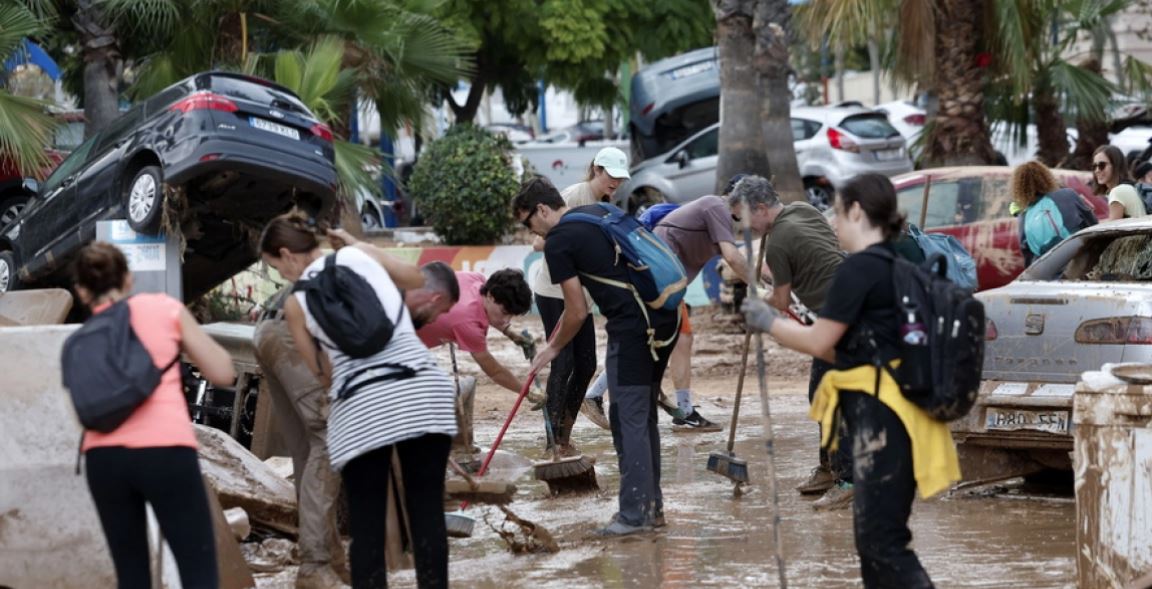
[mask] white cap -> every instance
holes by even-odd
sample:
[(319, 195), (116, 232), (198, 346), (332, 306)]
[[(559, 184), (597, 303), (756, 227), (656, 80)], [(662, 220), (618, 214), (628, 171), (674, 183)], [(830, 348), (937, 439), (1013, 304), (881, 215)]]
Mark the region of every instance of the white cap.
[(620, 149), (613, 147), (607, 147), (600, 150), (597, 154), (593, 162), (597, 166), (603, 167), (608, 175), (614, 178), (621, 179), (629, 179), (630, 175), (628, 169), (628, 159), (625, 153)]

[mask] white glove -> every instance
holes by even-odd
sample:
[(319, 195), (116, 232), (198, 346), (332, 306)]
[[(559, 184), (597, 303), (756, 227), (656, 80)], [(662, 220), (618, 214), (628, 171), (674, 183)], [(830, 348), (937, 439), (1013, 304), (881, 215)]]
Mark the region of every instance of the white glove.
[(779, 311), (769, 305), (763, 301), (749, 297), (745, 299), (741, 307), (748, 329), (763, 332), (769, 332), (774, 322), (780, 315)]

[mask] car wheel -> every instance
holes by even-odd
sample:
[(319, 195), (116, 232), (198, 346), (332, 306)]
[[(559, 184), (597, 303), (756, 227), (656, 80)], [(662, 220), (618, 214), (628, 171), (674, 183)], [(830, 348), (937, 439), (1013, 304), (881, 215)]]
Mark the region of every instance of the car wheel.
[(832, 193), (827, 186), (813, 182), (809, 182), (805, 184), (805, 194), (809, 203), (820, 211), (823, 212), (830, 208), (832, 203), (833, 197)]
[(164, 194), (160, 168), (156, 166), (145, 166), (136, 172), (130, 181), (125, 185), (123, 204), (128, 223), (134, 231), (149, 235), (159, 234), (164, 204)]
[(362, 213), (361, 218), (361, 222), (364, 230), (374, 230), (382, 228), (379, 218), (369, 209), (365, 209)]
[(8, 227), (23, 210), (31, 199), (25, 195), (17, 195), (4, 200), (0, 205), (0, 229)]
[(649, 207), (655, 204), (666, 202), (666, 198), (659, 190), (649, 187), (645, 187), (633, 193), (630, 197), (628, 203), (628, 213), (634, 216), (640, 216)]
[(9, 251), (0, 251), (0, 294), (15, 290), (19, 287), (15, 259), (13, 253)]

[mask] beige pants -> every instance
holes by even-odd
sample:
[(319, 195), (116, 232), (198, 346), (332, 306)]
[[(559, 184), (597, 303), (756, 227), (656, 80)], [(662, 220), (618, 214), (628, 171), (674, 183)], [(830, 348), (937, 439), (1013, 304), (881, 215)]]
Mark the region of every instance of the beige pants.
[(326, 392), (306, 366), (296, 350), (286, 322), (282, 320), (265, 320), (257, 324), (254, 335), (255, 355), (262, 369), (278, 427), (290, 449), (293, 461), (298, 502), (299, 536), (298, 546), (302, 569), (328, 564), (341, 568), (346, 561), (336, 523), (336, 504), (340, 489), (340, 476), (331, 468), (326, 442), (328, 403)]
[(459, 381), (459, 388), (456, 400), (456, 412), (458, 432), (453, 440), (450, 457), (461, 465), (466, 465), (476, 459), (478, 451), (474, 444), (473, 429), (473, 409), (476, 386), (476, 378), (469, 376), (460, 376)]

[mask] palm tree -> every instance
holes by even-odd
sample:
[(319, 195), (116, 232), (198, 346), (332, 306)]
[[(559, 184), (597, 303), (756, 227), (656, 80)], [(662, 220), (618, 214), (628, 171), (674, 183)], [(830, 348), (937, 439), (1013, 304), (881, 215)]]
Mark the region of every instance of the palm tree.
[[(11, 161), (22, 175), (33, 175), (49, 164), (45, 149), (50, 143), (54, 124), (51, 118), (45, 114), (45, 104), (38, 100), (14, 95), (0, 88), (0, 167)], [(45, 32), (43, 22), (27, 7), (12, 3), (0, 4), (0, 61), (20, 50), (23, 39)]]
[(716, 20), (716, 33), (721, 85), (720, 109), (723, 114), (719, 131), (719, 154), (716, 173), (716, 193), (719, 194), (727, 180), (737, 173), (755, 174), (767, 177), (772, 174), (765, 148), (764, 136), (759, 125), (753, 123), (760, 120), (760, 89), (752, 61), (755, 38), (752, 29), (756, 0), (713, 0), (713, 8)]

